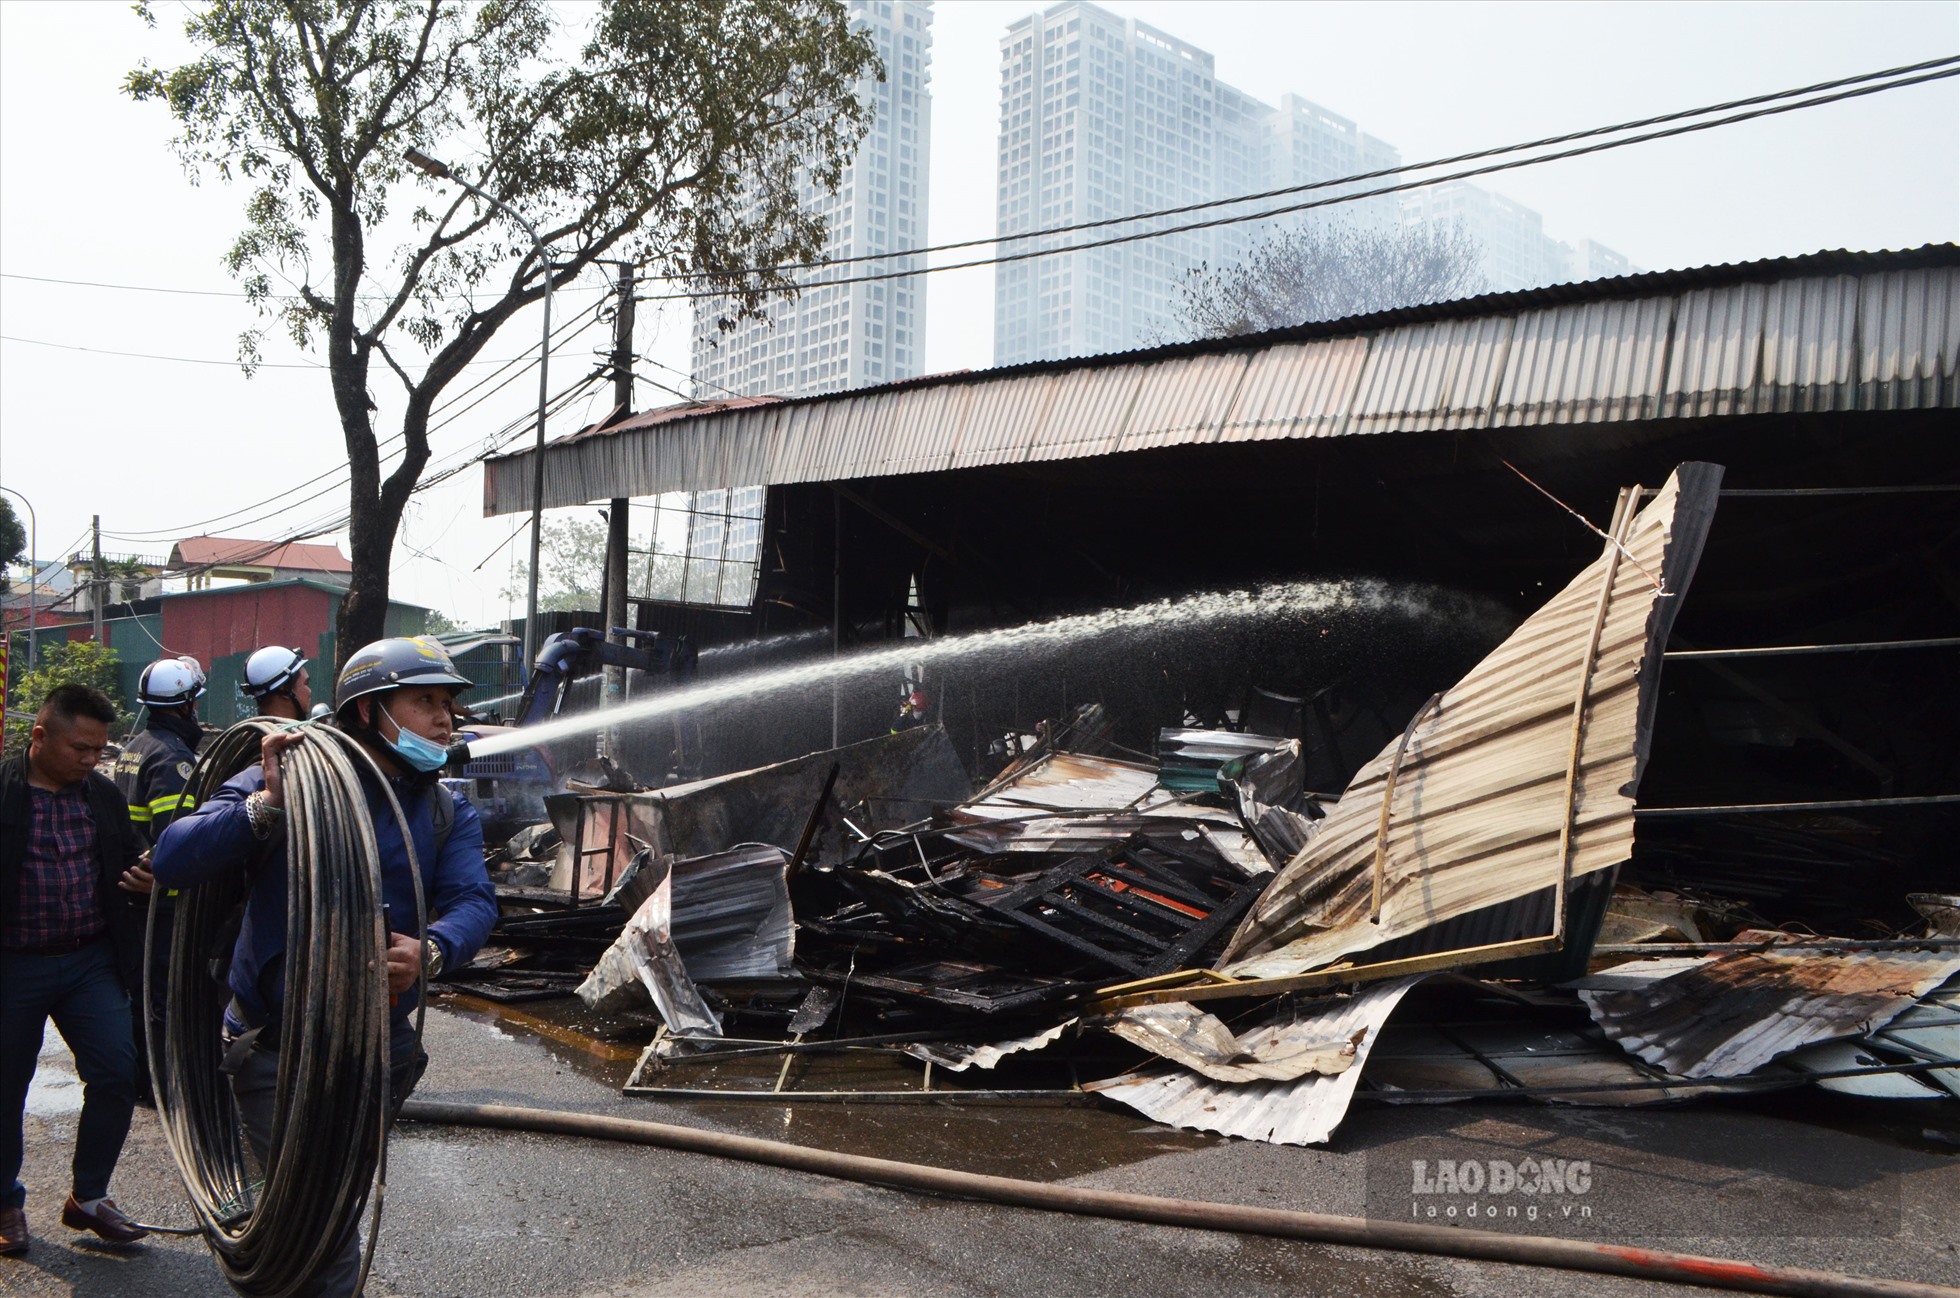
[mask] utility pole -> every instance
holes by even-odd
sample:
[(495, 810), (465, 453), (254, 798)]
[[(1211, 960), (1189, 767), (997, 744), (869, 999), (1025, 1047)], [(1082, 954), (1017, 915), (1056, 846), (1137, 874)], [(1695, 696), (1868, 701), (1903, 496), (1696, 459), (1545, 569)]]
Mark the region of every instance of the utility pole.
[[(603, 583), (606, 639), (614, 643), (625, 643), (617, 631), (627, 623), (627, 586), (629, 527), (629, 499), (611, 498), (608, 514), (608, 532)], [(633, 341), (636, 278), (633, 263), (624, 259), (619, 264), (614, 344), (611, 362), (614, 384), (615, 422), (632, 413), (634, 396)], [(603, 707), (619, 707), (625, 700), (626, 668), (608, 665), (604, 670)], [(608, 727), (600, 735), (602, 755), (618, 756), (618, 734), (616, 728)]]
[(99, 646), (104, 639), (103, 609), (102, 605), (106, 588), (106, 576), (101, 547), (100, 516), (95, 514), (92, 518), (92, 574), (90, 603), (92, 612), (93, 639)]

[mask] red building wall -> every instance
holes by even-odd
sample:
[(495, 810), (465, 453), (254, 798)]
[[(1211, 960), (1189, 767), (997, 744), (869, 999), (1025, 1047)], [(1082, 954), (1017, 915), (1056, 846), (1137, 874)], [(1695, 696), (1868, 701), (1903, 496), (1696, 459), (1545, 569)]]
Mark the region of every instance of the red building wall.
[(174, 651), (193, 655), (208, 668), (222, 658), (274, 643), (298, 648), (310, 658), (322, 651), (321, 637), (333, 628), (338, 593), (303, 585), (267, 587), (244, 585), (174, 596), (161, 601), (162, 641)]

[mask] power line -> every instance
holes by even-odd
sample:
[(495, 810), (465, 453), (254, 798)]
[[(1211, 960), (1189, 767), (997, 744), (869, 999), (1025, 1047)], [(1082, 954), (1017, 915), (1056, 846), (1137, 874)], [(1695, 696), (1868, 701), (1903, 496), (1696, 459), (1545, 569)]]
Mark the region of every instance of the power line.
[[(64, 286), (177, 295), (220, 297), (231, 299), (250, 299), (252, 295), (240, 290), (217, 290), (134, 284), (32, 275), (0, 271), (0, 278)], [(557, 288), (553, 292), (588, 291), (605, 287), (596, 285), (567, 285)], [(392, 301), (393, 297), (383, 294), (358, 294), (356, 300), (371, 301)], [(271, 296), (300, 296), (296, 291), (292, 294)]]
[[(1287, 215), (1605, 151), (1711, 129), (1959, 76), (1960, 68), (1950, 69), (1787, 103), (1546, 154), (1508, 160), (1438, 176), (1292, 204), (1071, 244), (1063, 247), (1014, 252), (943, 265), (843, 277), (814, 279), (794, 286), (801, 290), (874, 282), (1051, 257), (1230, 225), (1268, 220)], [(641, 296), (638, 301), (681, 301), (727, 297), (727, 291), (709, 290)], [(1321, 188), (1352, 183), (1354, 178), (1345, 177), (1300, 188)], [(1245, 197), (1217, 201), (1207, 206), (1235, 205), (1246, 201)], [(889, 260), (904, 254), (882, 254), (871, 260)], [(1960, 55), (1940, 62), (1960, 64)], [(1021, 240), (1035, 235), (1004, 236)]]
[[(117, 539), (138, 543), (160, 539), (202, 534), (212, 526), (243, 527), (279, 515), (346, 485), (348, 480), (346, 466), (342, 465), (317, 475), (274, 495), (205, 520), (179, 527), (135, 530), (129, 533), (104, 533)], [(598, 302), (571, 318), (553, 334), (553, 346), (572, 340), (597, 323)], [(431, 423), (424, 434), (433, 434), (527, 372), (537, 363), (533, 359), (516, 373), (509, 376), (464, 408)], [(240, 517), (330, 478), (336, 480), (326, 488), (253, 518)], [(440, 413), (485, 384), (497, 378), (494, 371), (431, 412)], [(404, 439), (399, 432), (379, 441), (377, 449), (383, 451)], [(572, 328), (587, 314), (594, 318), (578, 328)], [(509, 365), (525, 360), (524, 355), (504, 364)]]
[[(101, 355), (179, 363), (235, 367), (242, 367), (242, 361), (186, 357), (134, 352), (61, 343), (10, 335), (0, 335), (0, 340), (44, 347)], [(253, 369), (299, 369), (326, 370), (328, 366), (314, 361), (288, 362), (258, 362)], [(508, 365), (524, 359), (527, 353), (505, 360), (484, 359), (471, 361), (467, 365)]]
[[(685, 378), (691, 383), (703, 383), (731, 397), (739, 398), (747, 395), (711, 379), (706, 379), (660, 361), (650, 356), (644, 356), (640, 358), (648, 363)], [(648, 377), (646, 381), (667, 391), (681, 395), (675, 389)], [(696, 400), (697, 398), (682, 395), (684, 400)]]
[(707, 278), (710, 274), (757, 274), (889, 260), (1046, 237), (1180, 215), (1420, 171), (1655, 126), (1941, 67), (1960, 62), (1960, 54), (1700, 107), (1503, 146), (1263, 191), (1122, 216), (883, 253), (717, 272), (684, 272), (656, 277), (663, 279)]
[[(248, 556), (233, 555), (224, 560), (165, 571), (172, 576), (194, 575), (225, 564), (249, 562), (251, 558), (264, 556), (287, 545), (308, 540), (340, 530), (352, 520), (349, 511), (335, 511), (318, 516), (278, 539), (265, 542)], [(532, 416), (527, 414), (511, 421), (493, 437), (491, 447), (472, 454), (453, 466), (425, 475), (411, 491), (411, 495), (417, 494), (457, 475), (521, 434), (530, 423)], [(548, 402), (547, 415), (559, 413), (582, 393), (587, 386), (603, 375), (604, 369), (600, 367), (593, 370)], [(335, 489), (330, 487), (305, 498), (314, 499)], [(306, 502), (298, 501), (287, 510)]]
[[(92, 354), (181, 363), (238, 367), (239, 361), (184, 357), (132, 352), (52, 342), (10, 335), (0, 334), (0, 340)], [(290, 363), (262, 362), (254, 368), (281, 369), (309, 369), (320, 370), (328, 367), (311, 361)]]

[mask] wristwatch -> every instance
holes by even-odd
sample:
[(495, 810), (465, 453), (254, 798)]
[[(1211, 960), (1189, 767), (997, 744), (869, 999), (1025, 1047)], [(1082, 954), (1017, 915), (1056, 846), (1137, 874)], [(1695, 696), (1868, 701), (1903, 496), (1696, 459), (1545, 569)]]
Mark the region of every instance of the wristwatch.
[(442, 947), (433, 937), (424, 937), (424, 966), (426, 977), (432, 980), (440, 976), (444, 967), (445, 959)]

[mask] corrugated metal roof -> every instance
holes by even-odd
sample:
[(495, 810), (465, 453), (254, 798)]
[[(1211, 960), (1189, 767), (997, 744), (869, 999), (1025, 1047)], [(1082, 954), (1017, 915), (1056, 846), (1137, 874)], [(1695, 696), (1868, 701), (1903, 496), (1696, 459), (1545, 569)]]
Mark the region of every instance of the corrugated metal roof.
[[(1719, 488), (1720, 470), (1710, 465), (1682, 465), (1624, 532), (1625, 560), (1610, 548), (1524, 623), (1358, 772), (1311, 839), (1266, 889), (1227, 948), (1219, 966), (1239, 977), (1286, 977), (1403, 939), (1451, 920), (1560, 887), (1568, 859), (1574, 880), (1626, 861), (1633, 838), (1633, 796), (1658, 679), (1659, 649), (1693, 572)], [(1583, 697), (1583, 717), (1575, 747), (1574, 710)], [(1659, 598), (1651, 573), (1664, 579), (1669, 595)], [(1378, 856), (1381, 880), (1379, 915), (1374, 913)], [(1561, 836), (1570, 818), (1569, 850)]]
[(1261, 1023), (1237, 1035), (1220, 1019), (1186, 1002), (1126, 1008), (1094, 1024), (1143, 1049), (1217, 1081), (1240, 1083), (1255, 1081), (1289, 1081), (1311, 1073), (1329, 1075), (1345, 1071), (1354, 1065), (1361, 1029), (1349, 1037), (1328, 1036), (1318, 1020)]
[(1129, 1106), (1159, 1123), (1280, 1144), (1304, 1145), (1325, 1142), (1344, 1118), (1370, 1052), (1400, 1000), (1422, 978), (1414, 977), (1369, 986), (1350, 997), (1295, 1018), (1293, 1027), (1318, 1039), (1355, 1042), (1353, 1065), (1339, 1072), (1310, 1074), (1293, 1080), (1226, 1083), (1182, 1069), (1120, 1076), (1083, 1087)]
[(1675, 1075), (1698, 1079), (1747, 1075), (1785, 1053), (1822, 1041), (1865, 1034), (1885, 1025), (1960, 971), (1960, 951), (1780, 951), (1731, 953), (1637, 987), (1620, 990), (1580, 989), (1579, 994), (1601, 1030), (1630, 1053)]
[[(623, 495), (860, 478), (1114, 454), (1175, 445), (1410, 431), (1590, 424), (1783, 412), (1952, 408), (1960, 404), (1960, 246), (1947, 244), (1894, 253), (1838, 253), (1628, 277), (1464, 300), (1265, 333), (1112, 355), (934, 376), (843, 393), (782, 400), (698, 404), (656, 411), (555, 442), (546, 449), (545, 505), (556, 507)], [(485, 462), (485, 512), (494, 515), (530, 509), (530, 450)]]

